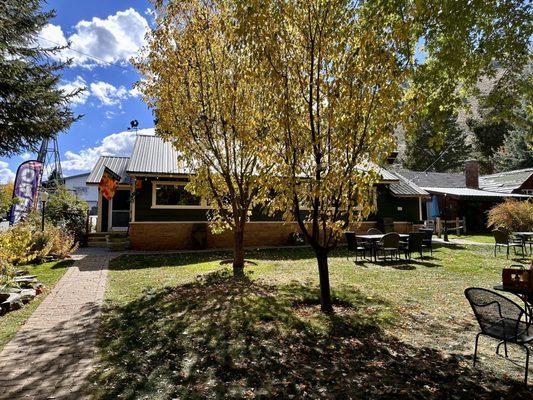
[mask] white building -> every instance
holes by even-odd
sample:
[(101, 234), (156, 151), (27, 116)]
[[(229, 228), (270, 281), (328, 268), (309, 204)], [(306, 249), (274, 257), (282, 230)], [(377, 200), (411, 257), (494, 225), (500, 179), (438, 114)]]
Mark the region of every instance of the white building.
[(89, 173), (76, 174), (78, 175), (69, 176), (64, 178), (66, 188), (71, 191), (75, 194), (80, 198), (84, 200), (89, 204), (90, 214), (95, 215), (97, 214), (98, 200), (98, 186), (90, 186), (86, 185), (86, 180), (89, 175)]

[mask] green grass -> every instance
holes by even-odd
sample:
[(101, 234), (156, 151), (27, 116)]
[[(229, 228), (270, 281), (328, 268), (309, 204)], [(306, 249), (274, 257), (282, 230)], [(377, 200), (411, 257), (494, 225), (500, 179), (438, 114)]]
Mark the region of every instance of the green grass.
[(467, 240), (480, 243), (485, 243), (494, 244), (494, 239), (492, 235), (493, 234), (488, 234), (466, 235), (460, 235), (450, 234), (449, 237), (451, 239), (458, 239)]
[(16, 333), (21, 326), (28, 318), (49, 293), (52, 288), (66, 271), (66, 268), (74, 262), (71, 260), (64, 260), (62, 261), (52, 262), (36, 265), (21, 266), (20, 269), (27, 269), (31, 275), (36, 275), (38, 280), (44, 285), (44, 291), (32, 301), (15, 311), (10, 312), (5, 315), (0, 317), (0, 351)]
[(100, 363), (94, 375), (91, 391), (96, 398), (283, 398), (318, 397), (345, 398), (357, 395), (366, 398), (464, 398), (465, 394), (499, 398), (512, 391), (519, 397), (523, 390), (519, 382), (522, 371), (509, 362), (504, 362), (493, 354), (494, 345), (485, 339), (480, 348), (484, 373), (471, 369), (471, 351), (477, 327), (462, 291), (469, 286), (491, 287), (501, 281), (501, 268), (512, 263), (527, 261), (491, 257), (490, 249), (476, 246), (454, 248), (438, 247), (433, 256), (409, 262), (357, 263), (347, 259), (343, 248), (331, 255), (329, 265), (336, 312), (332, 317), (319, 312), (316, 263), (312, 252), (307, 248), (252, 251), (246, 257), (255, 263), (247, 268), (249, 279), (241, 283), (234, 282), (220, 261), (231, 256), (227, 253), (187, 253), (172, 255), (127, 255), (113, 260), (110, 265), (106, 307), (99, 337)]

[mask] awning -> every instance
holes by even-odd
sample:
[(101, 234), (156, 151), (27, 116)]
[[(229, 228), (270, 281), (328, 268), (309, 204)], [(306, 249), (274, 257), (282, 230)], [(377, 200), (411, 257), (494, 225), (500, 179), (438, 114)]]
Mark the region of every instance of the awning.
[(461, 199), (468, 199), (489, 200), (494, 199), (517, 198), (526, 199), (532, 197), (528, 195), (513, 194), (494, 192), (484, 190), (468, 188), (450, 188), (428, 187), (423, 187), (423, 189), (432, 194), (444, 194)]

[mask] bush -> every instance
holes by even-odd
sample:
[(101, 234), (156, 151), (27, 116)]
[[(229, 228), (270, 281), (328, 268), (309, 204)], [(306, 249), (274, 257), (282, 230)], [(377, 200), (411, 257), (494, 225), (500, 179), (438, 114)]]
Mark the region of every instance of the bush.
[(28, 221), (22, 222), (0, 234), (0, 259), (7, 263), (18, 264), (24, 264), (40, 260), (48, 256), (53, 256), (57, 258), (65, 258), (69, 253), (75, 249), (75, 243), (73, 235), (60, 227), (51, 226), (47, 226), (44, 232), (41, 232), (40, 228)]
[(533, 231), (533, 202), (529, 201), (519, 201), (510, 199), (492, 208), (488, 214), (488, 226), (494, 228), (502, 228), (509, 231)]
[(35, 239), (35, 231), (30, 223), (26, 222), (22, 222), (5, 231), (0, 234), (0, 259), (4, 260), (10, 263), (17, 264), (21, 264), (28, 263), (36, 259), (38, 255), (32, 251)]
[(0, 293), (5, 293), (7, 289), (12, 287), (16, 287), (18, 285), (14, 281), (15, 271), (14, 266), (9, 263), (6, 260), (0, 259)]
[(86, 222), (88, 211), (88, 204), (83, 200), (74, 195), (65, 188), (60, 186), (51, 194), (45, 208), (45, 219), (54, 226), (58, 226), (63, 227), (74, 236), (75, 241), (79, 243), (85, 238)]

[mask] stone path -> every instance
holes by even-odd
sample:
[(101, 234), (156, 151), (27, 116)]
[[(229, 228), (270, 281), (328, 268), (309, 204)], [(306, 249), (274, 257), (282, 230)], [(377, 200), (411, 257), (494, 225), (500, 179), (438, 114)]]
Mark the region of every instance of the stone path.
[(83, 385), (92, 368), (98, 319), (104, 296), (108, 262), (116, 255), (106, 254), (87, 254), (76, 257), (79, 258), (68, 270), (15, 336), (5, 347), (0, 354), (0, 399), (83, 399)]

